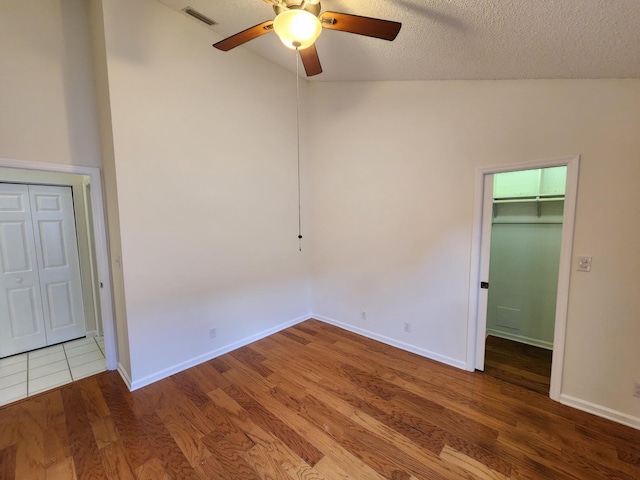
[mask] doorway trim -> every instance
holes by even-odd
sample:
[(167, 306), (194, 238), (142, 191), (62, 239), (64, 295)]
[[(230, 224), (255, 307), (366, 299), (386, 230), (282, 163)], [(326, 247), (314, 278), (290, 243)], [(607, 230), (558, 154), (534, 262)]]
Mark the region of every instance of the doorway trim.
[(0, 158), (0, 167), (5, 167), (26, 170), (72, 174), (88, 176), (90, 180), (91, 205), (95, 246), (96, 262), (98, 277), (101, 287), (99, 292), (102, 321), (102, 326), (104, 333), (106, 364), (107, 370), (115, 370), (117, 366), (117, 348), (115, 324), (113, 313), (113, 299), (111, 289), (111, 279), (105, 218), (101, 172), (99, 168), (60, 164), (54, 164), (4, 158)]
[(573, 241), (580, 155), (571, 156), (513, 164), (480, 168), (476, 169), (470, 274), (466, 370), (475, 371), (477, 363), (476, 356), (483, 350), (486, 334), (479, 326), (480, 302), (480, 281), (488, 281), (481, 277), (481, 272), (488, 261), (488, 245), (482, 245), (483, 225), (483, 214), (487, 211), (485, 203), (485, 177), (492, 174), (523, 170), (563, 166), (567, 166), (567, 173), (561, 242), (554, 334), (554, 341), (549, 398), (559, 401), (561, 392), (570, 280)]

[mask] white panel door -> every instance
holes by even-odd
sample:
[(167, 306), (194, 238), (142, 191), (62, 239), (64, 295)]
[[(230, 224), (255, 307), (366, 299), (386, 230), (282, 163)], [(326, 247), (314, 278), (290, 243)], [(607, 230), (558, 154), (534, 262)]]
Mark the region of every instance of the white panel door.
[(22, 352), (42, 347), (47, 344), (37, 262), (28, 188), (26, 185), (17, 185), (0, 183), (0, 358)]
[(489, 272), (490, 263), (491, 243), (491, 237), (493, 216), (494, 174), (484, 174), (484, 182), (483, 209), (482, 214), (480, 266), (480, 277), (481, 285), (476, 286), (479, 290), (478, 300), (477, 335), (476, 360), (475, 368), (484, 372), (484, 365), (486, 341), (487, 310), (488, 306)]
[(72, 194), (70, 187), (29, 185), (29, 190), (39, 273), (47, 343), (54, 344), (86, 335), (78, 252)]

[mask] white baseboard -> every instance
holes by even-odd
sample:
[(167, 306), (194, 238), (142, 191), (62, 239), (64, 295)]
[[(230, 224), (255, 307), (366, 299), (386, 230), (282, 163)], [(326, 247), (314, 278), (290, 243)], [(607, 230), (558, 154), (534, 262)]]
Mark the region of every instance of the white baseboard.
[(131, 379), (128, 373), (122, 365), (121, 363), (118, 363), (117, 370), (129, 390), (131, 391), (131, 387), (132, 383)]
[[(309, 319), (311, 315), (304, 315), (271, 328), (219, 348), (162, 370), (137, 380), (127, 382), (127, 376), (122, 376), (130, 391), (133, 391), (187, 369), (242, 347), (304, 321)], [(123, 373), (119, 367), (118, 370), (123, 375)]]
[(98, 334), (97, 330), (86, 331), (86, 338), (92, 338), (97, 336)]
[[(320, 315), (304, 315), (261, 332), (191, 359), (138, 380), (132, 381), (129, 375), (119, 362), (117, 370), (130, 391), (138, 389), (162, 379), (242, 347), (304, 321), (312, 318), (403, 350), (408, 351), (429, 359), (464, 370), (466, 366), (465, 362), (433, 352), (351, 325)], [(636, 417), (564, 394), (560, 394), (560, 403), (633, 428), (640, 430), (640, 418)]]
[(491, 329), (487, 329), (487, 336), (491, 335), (492, 336), (509, 340), (512, 340), (521, 343), (550, 350), (553, 350), (553, 343), (547, 341), (541, 340), (519, 335), (513, 334), (507, 332)]
[(320, 315), (313, 314), (312, 318), (316, 319), (363, 336), (386, 344), (421, 356), (445, 364), (462, 369), (466, 369), (466, 362), (449, 357), (391, 338), (351, 325)]
[(560, 403), (613, 421), (636, 429), (640, 430), (640, 418), (636, 417), (605, 407), (583, 400), (564, 394), (560, 394)]

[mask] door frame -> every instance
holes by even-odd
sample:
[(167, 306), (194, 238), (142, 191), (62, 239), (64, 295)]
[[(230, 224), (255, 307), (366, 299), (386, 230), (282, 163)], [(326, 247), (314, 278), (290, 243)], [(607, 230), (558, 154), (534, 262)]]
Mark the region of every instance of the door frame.
[(561, 391), (565, 343), (573, 242), (580, 156), (574, 155), (564, 157), (505, 165), (476, 168), (469, 293), (469, 305), (466, 370), (475, 372), (480, 356), (484, 357), (486, 334), (486, 301), (480, 293), (480, 281), (488, 281), (488, 278), (482, 278), (482, 274), (488, 272), (490, 242), (487, 242), (488, 234), (483, 224), (492, 210), (485, 205), (492, 200), (492, 195), (485, 191), (485, 176), (514, 171), (563, 166), (567, 166), (567, 172), (560, 254), (552, 363), (550, 390), (549, 397), (559, 402)]
[(24, 170), (83, 175), (89, 177), (91, 186), (90, 191), (91, 199), (92, 223), (95, 246), (95, 261), (100, 287), (99, 292), (101, 317), (105, 343), (106, 366), (108, 370), (116, 370), (118, 361), (115, 321), (113, 313), (113, 300), (111, 286), (111, 277), (108, 248), (101, 172), (99, 168), (59, 164), (54, 164), (4, 158), (0, 158), (0, 167), (14, 168)]

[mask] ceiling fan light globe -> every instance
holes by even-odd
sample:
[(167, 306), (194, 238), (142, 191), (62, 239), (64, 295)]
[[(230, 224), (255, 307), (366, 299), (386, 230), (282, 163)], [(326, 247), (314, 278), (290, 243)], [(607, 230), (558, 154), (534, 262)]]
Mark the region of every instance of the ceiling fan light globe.
[(314, 15), (306, 10), (296, 9), (286, 10), (277, 15), (273, 24), (274, 30), (284, 45), (292, 49), (304, 49), (310, 47), (316, 41), (322, 30), (322, 26), (319, 19)]

